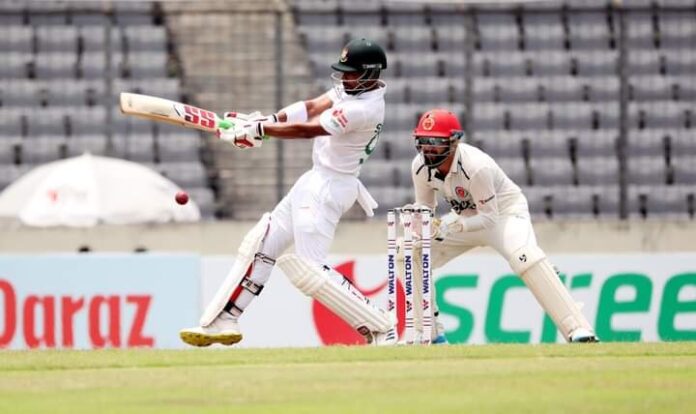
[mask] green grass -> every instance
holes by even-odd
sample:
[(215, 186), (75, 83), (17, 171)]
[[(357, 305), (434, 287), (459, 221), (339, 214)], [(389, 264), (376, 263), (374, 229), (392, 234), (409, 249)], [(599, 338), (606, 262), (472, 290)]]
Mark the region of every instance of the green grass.
[(622, 413), (657, 412), (686, 413), (696, 408), (696, 342), (651, 344), (507, 345), (376, 348), (366, 347), (335, 347), (304, 349), (239, 349), (166, 351), (142, 350), (64, 351), (0, 351), (0, 413), (56, 412), (61, 413), (239, 413), (465, 413), (495, 412), (506, 413), (583, 412)]

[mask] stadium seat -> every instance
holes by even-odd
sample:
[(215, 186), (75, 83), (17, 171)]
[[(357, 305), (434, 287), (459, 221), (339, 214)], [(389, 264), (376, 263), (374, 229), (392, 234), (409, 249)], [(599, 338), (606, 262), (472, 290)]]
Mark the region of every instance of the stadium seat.
[(460, 53), (464, 50), (466, 36), (464, 25), (460, 24), (451, 26), (440, 26), (433, 24), (433, 33), (435, 42), (438, 47), (438, 50), (447, 53)]
[[(583, 50), (588, 49), (595, 50), (608, 49), (611, 44), (611, 36), (604, 12), (592, 11), (576, 11), (568, 14), (569, 45), (572, 50)], [(585, 2), (576, 2), (572, 5), (578, 6)]]
[(140, 52), (138, 53), (130, 53), (125, 60), (125, 66), (130, 73), (130, 76), (135, 79), (166, 78), (167, 76), (167, 61), (168, 57), (166, 53), (162, 52)]
[(207, 187), (207, 175), (202, 165), (197, 161), (190, 161), (188, 162), (183, 162), (161, 163), (157, 165), (157, 169), (165, 176), (180, 186), (185, 188), (192, 187)]
[[(432, 50), (433, 40), (433, 35), (431, 27), (403, 26), (397, 26), (392, 28), (395, 50), (401, 52), (411, 52), (417, 54), (425, 53)], [(385, 42), (381, 44), (387, 44)]]
[(27, 116), (27, 137), (36, 137), (44, 135), (58, 135), (63, 136), (67, 134), (69, 121), (69, 117), (63, 108), (44, 108), (39, 116)]
[(661, 47), (678, 49), (685, 48), (692, 48), (696, 39), (696, 27), (693, 23), (696, 18), (696, 14), (693, 9), (694, 3), (687, 0), (690, 4), (681, 4), (680, 7), (690, 7), (692, 10), (683, 10), (675, 11), (663, 10), (658, 14), (659, 28), (659, 38)]
[(522, 143), (524, 138), (520, 133), (516, 132), (492, 131), (488, 132), (484, 131), (479, 131), (472, 138), (480, 142), (478, 146), (485, 152), (494, 158), (505, 157), (523, 159)]
[(545, 130), (549, 128), (551, 124), (551, 122), (549, 107), (544, 104), (527, 104), (523, 105), (517, 105), (510, 107), (510, 129), (514, 131), (537, 130)]
[(577, 170), (578, 185), (598, 185), (617, 184), (619, 171), (617, 157), (608, 157), (585, 157), (578, 159), (576, 166)]
[(696, 162), (694, 162), (694, 156), (677, 156), (672, 159), (672, 166), (674, 173), (674, 183), (677, 184), (689, 185), (693, 186), (696, 181)]
[(190, 134), (182, 132), (171, 134), (160, 134), (157, 139), (158, 154), (159, 158), (162, 162), (169, 162), (184, 161), (198, 159), (200, 147), (200, 137), (195, 133)]
[(570, 76), (572, 73), (571, 61), (570, 57), (565, 51), (559, 50), (545, 50), (526, 53), (527, 59), (531, 66), (531, 74), (544, 78), (554, 76)]
[(574, 184), (574, 176), (573, 167), (569, 157), (561, 158), (531, 158), (530, 163), (531, 183), (535, 186), (568, 186)]
[(692, 76), (696, 71), (696, 54), (691, 49), (690, 53), (686, 53), (682, 50), (665, 50), (664, 56), (665, 66), (665, 72), (667, 75), (684, 76)]
[(584, 88), (580, 81), (574, 77), (564, 76), (562, 77), (557, 77), (543, 78), (541, 86), (541, 90), (540, 94), (544, 100), (550, 103), (577, 102), (584, 100)]
[(38, 53), (56, 53), (77, 54), (77, 46), (78, 32), (76, 27), (68, 25), (69, 26), (38, 26), (35, 31), (37, 41)]
[(412, 203), (414, 195), (412, 187), (372, 186), (368, 190), (378, 203), (378, 207), (376, 210), (376, 214), (386, 214), (387, 210), (398, 206), (402, 206), (408, 203)]
[(164, 26), (127, 26), (123, 28), (123, 33), (128, 46), (129, 52), (143, 52), (141, 51), (164, 53), (166, 52), (166, 32)]
[(475, 130), (501, 130), (505, 129), (505, 122), (506, 118), (509, 119), (509, 113), (507, 112), (509, 108), (504, 105), (481, 103), (474, 105), (472, 122)]
[(537, 14), (524, 14), (524, 40), (525, 50), (544, 50), (548, 49), (555, 50), (560, 50), (564, 48), (565, 36), (561, 20), (560, 14), (556, 13), (541, 13)]
[(667, 216), (683, 218), (688, 218), (688, 207), (687, 196), (689, 189), (683, 186), (669, 186), (659, 185), (657, 186), (632, 186), (628, 188), (628, 207), (630, 215), (646, 218), (653, 218), (657, 216), (663, 217)]
[(23, 119), (27, 118), (19, 111), (0, 108), (0, 139), (13, 138), (21, 137), (23, 133)]
[(568, 218), (589, 218), (594, 216), (596, 207), (595, 208), (596, 191), (596, 187), (580, 186), (558, 186), (556, 187), (551, 187), (552, 195), (551, 209), (553, 217)]
[(666, 184), (667, 180), (665, 160), (661, 157), (632, 157), (627, 159), (627, 179), (629, 184), (648, 185), (655, 185)]
[(476, 24), (476, 28), (478, 35), (478, 42), (481, 50), (486, 51), (518, 50), (519, 40), (518, 35), (519, 31), (514, 14), (506, 12), (484, 12), (475, 13)]
[(66, 154), (66, 141), (64, 136), (60, 135), (51, 136), (50, 134), (45, 136), (34, 136), (22, 141), (21, 151), (21, 155), (22, 162), (34, 165), (42, 164), (64, 158)]
[(537, 221), (547, 219), (552, 214), (551, 207), (551, 203), (553, 199), (553, 190), (549, 187), (533, 187), (521, 185), (517, 183), (521, 188), (522, 192), (527, 200), (530, 212), (534, 221)]
[(121, 135), (113, 135), (113, 143), (114, 153), (117, 157), (126, 159), (137, 162), (151, 163), (155, 161), (155, 150), (154, 139), (151, 134), (143, 134)]
[(655, 130), (630, 130), (628, 134), (626, 152), (629, 157), (651, 156), (660, 157), (665, 157), (665, 153), (669, 138), (663, 131)]
[[(519, 102), (524, 103), (531, 102), (535, 102), (539, 100), (539, 91), (537, 79), (531, 78), (524, 78), (518, 79), (514, 78), (508, 79), (502, 78), (498, 80), (499, 89), (498, 98), (501, 102), (510, 103), (514, 103)], [(531, 106), (526, 107), (531, 108)]]
[[(72, 135), (83, 135), (104, 134), (106, 131), (106, 114), (104, 108), (101, 106), (89, 107), (83, 106), (70, 109), (70, 129)], [(117, 118), (122, 118), (122, 115), (118, 114)]]
[[(397, 186), (397, 165), (394, 161), (388, 160), (382, 160), (370, 159), (361, 169), (359, 179), (367, 186)], [(404, 168), (401, 168), (410, 174), (410, 164), (408, 169), (406, 163), (402, 163)]]
[(32, 53), (33, 32), (31, 27), (21, 25), (22, 23), (18, 21), (18, 24), (0, 25), (0, 51), (4, 56), (8, 53), (27, 54)]
[(588, 101), (599, 103), (608, 103), (609, 100), (617, 103), (611, 104), (614, 108), (618, 108), (619, 92), (619, 78), (612, 76), (607, 77), (602, 77), (582, 78), (583, 87), (586, 89)]
[(19, 144), (19, 140), (5, 139), (4, 137), (0, 137), (0, 164), (13, 164), (15, 161), (15, 154), (16, 148)]
[(675, 78), (656, 76), (646, 76), (642, 77), (631, 77), (629, 92), (629, 98), (638, 102), (660, 100), (673, 100), (676, 94), (676, 80)]
[(25, 78), (28, 74), (28, 66), (31, 61), (31, 55), (25, 53), (5, 52), (1, 52), (3, 55), (3, 63), (0, 67), (0, 79), (17, 78)]
[(637, 10), (631, 10), (627, 12), (626, 26), (627, 34), (627, 44), (630, 49), (649, 49), (655, 47), (652, 16), (651, 11)]
[(67, 150), (67, 156), (72, 157), (81, 155), (84, 153), (88, 153), (96, 155), (107, 155), (107, 139), (105, 135), (83, 135), (81, 136), (74, 136), (66, 140)]
[(586, 157), (597, 157), (616, 156), (617, 140), (617, 131), (613, 130), (601, 131), (591, 131), (581, 130), (568, 133), (571, 138), (571, 143), (574, 147), (579, 160)]
[(531, 159), (550, 157), (569, 157), (570, 152), (568, 139), (564, 134), (556, 132), (531, 132), (525, 136), (529, 150), (529, 155)]
[(553, 129), (580, 129), (589, 130), (595, 128), (594, 121), (595, 117), (593, 108), (590, 105), (578, 103), (570, 103), (568, 104), (555, 104), (549, 108), (551, 108), (551, 124)]
[[(89, 25), (79, 27), (78, 33), (83, 48), (83, 52), (86, 53), (101, 52), (103, 56), (104, 51), (107, 46), (106, 41), (106, 37), (107, 33), (104, 26), (98, 26)], [(112, 27), (109, 34), (110, 40), (108, 47), (110, 48), (112, 52), (120, 52), (122, 48), (123, 32), (119, 27)]]
[(671, 154), (678, 156), (696, 156), (696, 137), (692, 131), (686, 130), (673, 130), (668, 133), (671, 150)]
[(519, 185), (527, 185), (529, 182), (527, 170), (526, 166), (522, 157), (506, 158), (501, 157), (497, 157), (496, 160), (498, 164), (508, 177), (514, 182)]
[(576, 72), (578, 76), (616, 76), (618, 73), (618, 53), (614, 51), (591, 50), (593, 51), (573, 52), (571, 55), (571, 60), (575, 65)]

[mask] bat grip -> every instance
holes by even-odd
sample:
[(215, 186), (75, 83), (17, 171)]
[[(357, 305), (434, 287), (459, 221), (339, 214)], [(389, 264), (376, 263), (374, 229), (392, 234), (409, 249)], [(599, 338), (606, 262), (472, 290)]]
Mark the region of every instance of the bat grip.
[(226, 130), (231, 128), (235, 125), (230, 121), (225, 119), (219, 119), (218, 122), (218, 128)]

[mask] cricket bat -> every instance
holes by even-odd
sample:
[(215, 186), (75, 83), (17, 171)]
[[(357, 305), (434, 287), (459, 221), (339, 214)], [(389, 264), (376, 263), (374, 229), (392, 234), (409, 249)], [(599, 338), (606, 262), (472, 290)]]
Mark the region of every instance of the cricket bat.
[(235, 125), (230, 121), (219, 117), (213, 112), (209, 111), (193, 106), (174, 101), (153, 96), (123, 92), (120, 95), (120, 108), (122, 113), (156, 121), (166, 122), (184, 127), (196, 129), (208, 132), (215, 132), (218, 128), (223, 129), (229, 129)]

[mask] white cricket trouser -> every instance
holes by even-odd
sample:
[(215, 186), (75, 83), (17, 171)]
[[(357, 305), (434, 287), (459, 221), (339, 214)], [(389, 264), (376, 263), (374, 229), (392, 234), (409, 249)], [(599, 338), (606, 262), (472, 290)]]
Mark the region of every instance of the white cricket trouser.
[[(552, 318), (565, 340), (571, 341), (573, 333), (578, 327), (592, 333), (592, 327), (565, 287), (560, 281), (553, 267), (537, 244), (536, 238), (528, 212), (519, 213), (500, 216), (492, 228), (471, 232), (453, 233), (440, 242), (434, 240), (431, 251), (434, 269), (439, 268), (454, 258), (474, 247), (489, 246), (502, 255), (530, 290), (540, 305)], [(522, 257), (530, 257), (529, 265), (521, 264)]]
[[(276, 259), (294, 242), (297, 255), (319, 263), (324, 263), (334, 236), (336, 227), (341, 217), (356, 202), (360, 181), (351, 175), (337, 173), (321, 169), (315, 168), (303, 174), (272, 212), (269, 232), (260, 250), (269, 257)], [(265, 283), (269, 277), (273, 266), (257, 266), (250, 278), (257, 283)]]
[(512, 258), (515, 251), (524, 246), (537, 245), (536, 237), (533, 228), (530, 217), (528, 213), (517, 213), (519, 214), (501, 216), (492, 228), (469, 232), (454, 233), (449, 235), (442, 241), (433, 240), (432, 251), (433, 269), (437, 269), (467, 251), (477, 247), (491, 246), (509, 262)]

